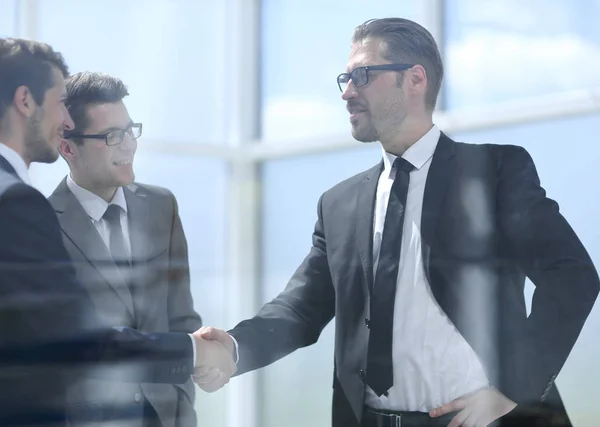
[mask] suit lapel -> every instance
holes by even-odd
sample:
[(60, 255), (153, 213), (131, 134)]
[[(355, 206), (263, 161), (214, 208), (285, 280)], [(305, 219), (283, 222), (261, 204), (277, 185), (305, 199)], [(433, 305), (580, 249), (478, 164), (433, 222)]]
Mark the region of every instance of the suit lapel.
[(155, 239), (151, 238), (157, 233), (157, 227), (151, 224), (151, 219), (149, 201), (146, 194), (142, 191), (138, 191), (138, 187), (134, 184), (124, 188), (125, 197), (127, 204), (129, 233), (131, 248), (131, 268), (130, 283), (133, 290), (133, 301), (136, 312), (136, 319), (139, 326), (143, 325), (145, 321), (145, 316), (149, 313), (146, 308), (151, 302), (146, 300), (148, 293), (146, 287), (152, 280), (153, 269), (149, 268), (148, 262), (157, 252)]
[(372, 290), (373, 282), (373, 229), (374, 213), (376, 197), (376, 191), (379, 177), (383, 168), (383, 162), (382, 162), (367, 171), (367, 175), (359, 185), (357, 201), (357, 237), (359, 252), (365, 278), (368, 294)]
[(429, 270), (429, 261), (431, 246), (435, 244), (435, 233), (439, 218), (442, 211), (448, 186), (454, 176), (456, 171), (455, 152), (455, 143), (442, 132), (432, 159), (425, 186), (422, 215), (421, 224), (422, 246), (422, 254), (425, 272), (430, 283)]
[(65, 178), (51, 196), (51, 201), (57, 213), (61, 228), (74, 245), (78, 247), (85, 257), (99, 272), (125, 305), (132, 316), (134, 315), (132, 298), (124, 279), (116, 265), (113, 261), (109, 251), (84, 209), (68, 188)]
[(4, 169), (7, 172), (11, 174), (20, 180), (21, 179), (18, 175), (16, 171), (8, 161), (4, 157), (0, 155), (0, 168)]
[(149, 232), (152, 228), (149, 211), (148, 200), (144, 193), (137, 191), (137, 187), (132, 184), (124, 189), (125, 198), (127, 203), (129, 232), (130, 237), (132, 265), (146, 262), (151, 256), (156, 254), (155, 243)]

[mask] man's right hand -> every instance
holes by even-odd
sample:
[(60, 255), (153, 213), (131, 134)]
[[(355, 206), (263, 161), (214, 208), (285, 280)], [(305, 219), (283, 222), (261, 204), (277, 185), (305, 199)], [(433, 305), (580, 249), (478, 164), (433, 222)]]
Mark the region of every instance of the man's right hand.
[(236, 356), (236, 351), (234, 342), (232, 338), (225, 330), (212, 327), (201, 327), (198, 331), (203, 339), (213, 341), (217, 341), (227, 349), (234, 360)]
[[(216, 391), (228, 383), (231, 377), (236, 372), (237, 367), (232, 354), (233, 342), (223, 345), (218, 338), (212, 339), (212, 333), (207, 333), (207, 330), (212, 330), (215, 328), (202, 328), (192, 334), (196, 343), (196, 357), (193, 380), (201, 389), (207, 392), (212, 392)], [(223, 331), (227, 336), (231, 341), (231, 337)], [(205, 332), (206, 338), (204, 336)]]

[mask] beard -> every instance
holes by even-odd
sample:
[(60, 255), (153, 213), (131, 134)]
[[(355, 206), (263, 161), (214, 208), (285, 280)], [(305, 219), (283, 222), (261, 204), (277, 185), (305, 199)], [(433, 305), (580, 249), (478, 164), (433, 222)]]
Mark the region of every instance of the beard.
[(401, 127), (407, 114), (407, 108), (404, 101), (404, 93), (401, 92), (393, 97), (381, 100), (377, 105), (372, 105), (371, 108), (366, 108), (366, 112), (352, 122), (352, 136), (358, 141), (366, 143), (381, 141), (381, 138), (387, 139), (394, 136)]
[(32, 116), (29, 120), (25, 133), (25, 153), (30, 162), (47, 163), (52, 163), (56, 161), (58, 157), (58, 151), (52, 147), (51, 142), (43, 135), (41, 123), (44, 117), (44, 113), (42, 109), (38, 107)]
[(365, 113), (360, 115), (357, 119), (351, 122), (352, 126), (352, 135), (358, 142), (368, 143), (381, 141), (381, 137), (389, 137), (400, 125), (406, 115), (406, 109), (404, 93), (401, 89), (392, 94), (385, 95), (375, 103), (370, 105), (355, 103), (349, 105), (365, 110)]
[(352, 124), (352, 135), (354, 139), (360, 142), (367, 143), (371, 143), (379, 140), (379, 134), (377, 130), (370, 119), (364, 117), (361, 119), (365, 122), (359, 124), (360, 120), (358, 120)]

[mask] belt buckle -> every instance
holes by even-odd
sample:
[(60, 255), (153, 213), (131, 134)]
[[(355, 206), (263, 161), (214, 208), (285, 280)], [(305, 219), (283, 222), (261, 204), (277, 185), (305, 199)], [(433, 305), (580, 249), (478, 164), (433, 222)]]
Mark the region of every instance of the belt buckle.
[(385, 426), (392, 427), (401, 427), (402, 425), (402, 420), (401, 422), (402, 415), (391, 414), (379, 413), (381, 420), (383, 424), (383, 420), (387, 418), (388, 422)]

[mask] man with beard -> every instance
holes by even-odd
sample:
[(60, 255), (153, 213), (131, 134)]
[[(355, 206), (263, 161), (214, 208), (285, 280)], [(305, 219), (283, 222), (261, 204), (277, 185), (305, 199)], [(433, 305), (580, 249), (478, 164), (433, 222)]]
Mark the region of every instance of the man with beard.
[[(88, 291), (97, 311), (108, 326), (126, 325), (143, 332), (194, 332), (202, 326), (200, 317), (194, 310), (190, 287), (190, 277), (186, 241), (174, 195), (166, 189), (134, 182), (133, 164), (138, 139), (142, 133), (142, 124), (133, 122), (123, 101), (128, 92), (123, 82), (115, 77), (100, 73), (83, 72), (69, 77), (66, 81), (66, 105), (76, 129), (67, 131), (58, 151), (69, 165), (70, 173), (58, 186), (49, 199), (59, 219), (65, 246), (74, 263), (78, 278)], [(185, 385), (143, 384), (87, 379), (69, 389), (68, 402), (71, 424), (76, 425), (81, 408), (96, 411), (95, 421), (113, 422), (138, 413), (127, 425), (131, 426), (196, 427), (193, 384), (190, 379)]]
[[(333, 427), (430, 426), (486, 426), (500, 419), (500, 425), (571, 425), (554, 382), (568, 356), (595, 301), (600, 285), (595, 267), (577, 236), (560, 212), (556, 202), (546, 197), (530, 155), (521, 147), (506, 145), (476, 145), (455, 142), (433, 124), (432, 115), (442, 80), (443, 65), (435, 40), (425, 28), (414, 22), (399, 18), (369, 20), (355, 29), (346, 71), (336, 79), (349, 113), (353, 137), (360, 142), (380, 142), (383, 160), (372, 168), (346, 180), (324, 193), (319, 201), (311, 250), (281, 294), (262, 308), (257, 315), (229, 331), (239, 345), (238, 373), (263, 367), (301, 347), (314, 343), (327, 323), (335, 316), (336, 331), (333, 400)], [(209, 327), (202, 336), (220, 341), (234, 352), (234, 341), (226, 332)], [(536, 285), (530, 317), (526, 312), (524, 285), (526, 276)]]
[(0, 342), (0, 426), (64, 425), (67, 420), (65, 408), (66, 390), (81, 374), (103, 378), (113, 375), (112, 367), (118, 364), (117, 379), (125, 381), (185, 384), (195, 367), (206, 365), (214, 367), (211, 380), (229, 377), (235, 369), (233, 361), (224, 348), (205, 341), (196, 334), (178, 333), (159, 333), (145, 334), (126, 327), (108, 328), (97, 314), (86, 290), (77, 280), (69, 257), (62, 242), (59, 224), (51, 206), (41, 193), (29, 185), (28, 167), (31, 162), (54, 162), (57, 158), (64, 130), (72, 130), (74, 126), (65, 105), (66, 96), (65, 81), (68, 71), (62, 56), (46, 44), (18, 39), (0, 39)]

